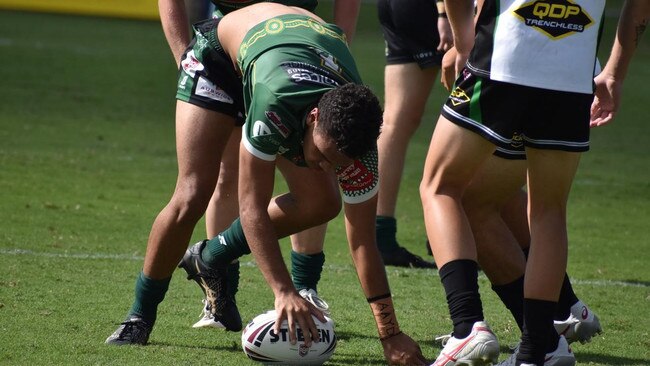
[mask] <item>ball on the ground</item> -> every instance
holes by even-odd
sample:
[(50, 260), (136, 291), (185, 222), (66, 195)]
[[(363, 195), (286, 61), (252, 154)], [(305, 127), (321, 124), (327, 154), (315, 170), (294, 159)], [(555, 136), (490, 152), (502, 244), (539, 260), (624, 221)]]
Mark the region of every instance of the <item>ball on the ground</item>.
[(281, 325), (279, 335), (273, 331), (277, 315), (275, 309), (256, 316), (242, 332), (242, 347), (247, 356), (253, 360), (266, 364), (305, 365), (320, 365), (327, 361), (333, 354), (337, 344), (333, 321), (326, 317), (327, 322), (323, 323), (312, 315), (319, 334), (319, 342), (312, 342), (311, 347), (306, 347), (301, 329), (297, 325), (297, 342), (292, 345), (289, 340), (289, 333), (286, 319)]

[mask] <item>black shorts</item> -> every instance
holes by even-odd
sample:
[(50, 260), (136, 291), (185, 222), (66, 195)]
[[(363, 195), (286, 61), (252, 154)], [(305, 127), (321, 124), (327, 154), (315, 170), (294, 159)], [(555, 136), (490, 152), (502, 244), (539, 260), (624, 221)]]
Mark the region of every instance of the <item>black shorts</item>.
[(589, 133), (590, 109), (593, 98), (593, 94), (587, 94), (549, 90), (495, 81), (474, 75), (465, 68), (456, 82), (455, 87), (442, 109), (442, 115), (452, 122), (477, 133), (498, 146), (495, 155), (507, 158), (525, 158), (525, 147), (576, 152), (589, 151)]
[(195, 36), (181, 58), (177, 88), (176, 98), (203, 108), (223, 113), (233, 117), (237, 126), (242, 126), (244, 122), (244, 109), (242, 81), (234, 67), (229, 56), (223, 50), (217, 38), (217, 27), (220, 19), (209, 19), (193, 25)]
[(386, 64), (402, 64), (415, 62), (422, 68), (440, 66), (443, 54), (436, 50), (440, 41), (437, 25), (438, 13), (435, 0), (378, 0), (377, 4), (379, 21), (382, 27), (386, 46)]

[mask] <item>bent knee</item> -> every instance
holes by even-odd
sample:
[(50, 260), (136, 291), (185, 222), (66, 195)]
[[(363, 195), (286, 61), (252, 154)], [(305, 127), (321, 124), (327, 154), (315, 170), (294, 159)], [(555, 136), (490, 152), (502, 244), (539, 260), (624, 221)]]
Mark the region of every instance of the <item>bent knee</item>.
[(465, 186), (458, 184), (453, 184), (441, 182), (438, 180), (422, 180), (419, 187), (420, 196), (423, 203), (424, 204), (430, 203), (431, 201), (443, 196), (451, 198), (455, 200), (461, 201), (463, 196)]
[(342, 201), (339, 193), (335, 195), (319, 195), (318, 200), (312, 203), (313, 211), (318, 212), (319, 217), (321, 222), (327, 222), (337, 217), (340, 212), (342, 208)]
[(204, 214), (215, 187), (209, 187), (199, 188), (195, 185), (186, 185), (177, 185), (171, 200), (168, 205), (177, 213), (178, 219), (180, 221), (198, 221)]

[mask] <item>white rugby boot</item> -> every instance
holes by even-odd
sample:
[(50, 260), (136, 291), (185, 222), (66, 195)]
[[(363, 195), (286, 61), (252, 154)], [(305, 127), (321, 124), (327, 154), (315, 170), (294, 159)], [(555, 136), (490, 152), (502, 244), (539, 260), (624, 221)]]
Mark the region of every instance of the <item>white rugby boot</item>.
[(499, 354), (499, 344), (497, 338), (485, 321), (481, 321), (474, 324), (470, 333), (467, 337), (460, 339), (451, 336), (445, 337), (444, 346), (437, 359), (431, 366), (458, 366), (463, 365), (478, 366), (491, 365), (497, 362)]

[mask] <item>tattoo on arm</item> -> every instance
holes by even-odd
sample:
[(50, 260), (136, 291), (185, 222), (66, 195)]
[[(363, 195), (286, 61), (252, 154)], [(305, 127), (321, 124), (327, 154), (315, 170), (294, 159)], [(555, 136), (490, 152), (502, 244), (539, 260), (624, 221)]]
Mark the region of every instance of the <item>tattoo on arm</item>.
[(395, 316), (394, 308), (392, 303), (392, 299), (389, 298), (382, 301), (375, 301), (370, 304), (374, 314), (378, 329), (380, 339), (386, 339), (398, 334), (400, 329)]

